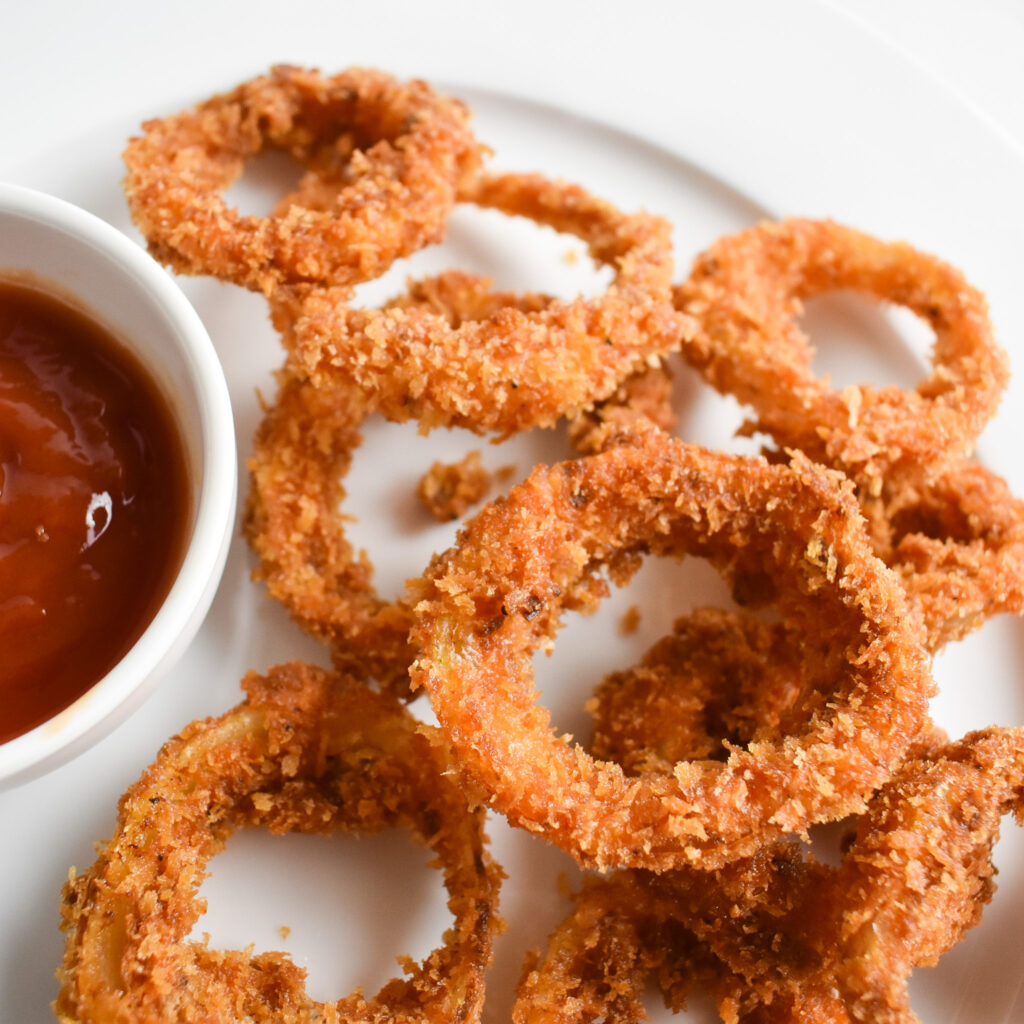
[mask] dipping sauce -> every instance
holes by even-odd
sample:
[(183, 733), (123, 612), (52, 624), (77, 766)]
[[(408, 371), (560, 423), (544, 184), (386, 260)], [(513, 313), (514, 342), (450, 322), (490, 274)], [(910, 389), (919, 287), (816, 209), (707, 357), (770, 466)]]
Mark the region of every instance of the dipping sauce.
[(0, 743), (29, 730), (68, 706), (110, 670), (142, 634), (163, 601), (181, 563), (189, 521), (189, 486), (181, 438), (165, 400), (139, 363), (104, 328), (58, 298), (23, 284), (0, 280)]

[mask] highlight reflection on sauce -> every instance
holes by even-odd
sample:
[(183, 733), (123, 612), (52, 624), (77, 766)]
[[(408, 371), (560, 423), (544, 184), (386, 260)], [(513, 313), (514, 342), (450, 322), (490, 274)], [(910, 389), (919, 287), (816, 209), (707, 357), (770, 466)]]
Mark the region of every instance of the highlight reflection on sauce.
[(162, 396), (137, 363), (98, 325), (55, 298), (19, 284), (0, 282), (0, 652), (0, 742), (26, 731), (73, 702), (116, 663), (143, 632), (168, 591), (181, 557), (188, 515), (188, 488), (181, 442)]

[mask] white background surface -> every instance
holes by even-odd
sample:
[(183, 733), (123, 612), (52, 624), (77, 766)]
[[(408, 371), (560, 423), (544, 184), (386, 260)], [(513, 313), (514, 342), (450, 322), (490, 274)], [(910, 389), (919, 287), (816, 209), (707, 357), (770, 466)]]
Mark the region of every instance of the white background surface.
[[(711, 175), (707, 179), (641, 148), (623, 153), (619, 137), (574, 124), (539, 110), (535, 126), (516, 122), (524, 108), (489, 107), (504, 166), (520, 167), (538, 145), (537, 167), (624, 192), (612, 197), (687, 218), (676, 226), (681, 265), (715, 236), (764, 211), (834, 216), (884, 236), (902, 236), (957, 263), (989, 294), (997, 329), (1018, 370), (1010, 396), (981, 444), (984, 457), (1023, 491), (1024, 327), (1024, 192), (1024, 16), (1016, 3), (904, 2), (859, 2), (554, 4), (529, 1), (503, 7), (450, 3), (295, 3), (62, 4), (50, 0), (5, 11), (0, 38), (0, 176), (62, 193), (128, 229), (119, 189), (119, 147), (143, 116), (167, 112), (283, 61), (339, 68), (354, 63), (538, 101), (644, 136)], [(236, 701), (239, 671), (289, 657), (320, 656), (246, 580), (249, 563), (243, 544), (236, 544), (215, 609), (195, 648), (149, 704), (100, 747), (50, 776), (0, 796), (0, 1024), (47, 1021), (62, 940), (56, 932), (57, 892), (70, 864), (88, 865), (93, 842), (110, 832), (117, 796), (152, 758), (161, 742), (194, 716), (219, 712)], [(286, 857), (245, 835), (215, 862), (207, 927), (221, 944), (260, 943), (281, 924), (293, 928), (288, 942), (267, 938), (310, 964), (312, 993), (323, 999), (362, 982), (370, 989), (386, 977), (394, 954), (428, 950), (443, 917), (439, 887), (415, 850), (380, 843), (288, 844)], [(1001, 843), (1002, 887), (980, 930), (914, 986), (921, 1018), (943, 1022), (1024, 1021), (1024, 1003), (1016, 998), (1024, 957), (1018, 926), (1024, 895), (1012, 833)], [(1024, 722), (1019, 685), (1024, 633), (1015, 622), (993, 624), (941, 664), (947, 727)], [(496, 823), (496, 845), (510, 875), (502, 905), (513, 926), (502, 942), (487, 1020), (505, 1020), (517, 963), (561, 913), (554, 879), (571, 868), (564, 858), (504, 834)], [(257, 418), (253, 387), (277, 360), (259, 304), (203, 280), (185, 284), (220, 347), (230, 377), (243, 456)], [(394, 444), (384, 430), (355, 469), (351, 485), (387, 504), (394, 496), (374, 468), (393, 458)], [(420, 564), (394, 565), (367, 541), (388, 587)], [(245, 905), (251, 891), (270, 909), (259, 921)], [(676, 167), (681, 196), (659, 193)], [(618, 147), (603, 160), (592, 157), (604, 138)], [(722, 186), (730, 186), (756, 202), (750, 207)]]

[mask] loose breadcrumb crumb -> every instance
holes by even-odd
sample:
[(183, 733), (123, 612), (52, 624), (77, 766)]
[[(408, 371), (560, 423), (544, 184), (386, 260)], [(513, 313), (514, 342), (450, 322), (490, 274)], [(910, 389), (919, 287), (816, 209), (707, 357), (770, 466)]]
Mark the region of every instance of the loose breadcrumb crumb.
[(458, 518), (487, 495), (492, 485), (491, 475), (483, 465), (479, 450), (473, 450), (458, 462), (451, 464), (435, 462), (421, 480), (417, 492), (421, 502), (434, 518), (441, 522), (448, 522)]
[(622, 635), (626, 636), (634, 634), (637, 630), (640, 624), (641, 614), (639, 608), (635, 605), (631, 605), (621, 617), (619, 625), (619, 630)]

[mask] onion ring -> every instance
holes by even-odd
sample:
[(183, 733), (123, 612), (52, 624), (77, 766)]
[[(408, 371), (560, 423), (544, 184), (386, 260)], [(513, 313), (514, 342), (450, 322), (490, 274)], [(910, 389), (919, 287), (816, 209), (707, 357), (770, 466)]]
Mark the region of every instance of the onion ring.
[[(699, 975), (699, 944), (684, 930), (674, 926), (670, 908), (662, 908), (650, 892), (640, 885), (632, 872), (622, 871), (605, 878), (586, 880), (581, 890), (574, 896), (574, 909), (553, 931), (542, 954), (530, 954), (524, 966), (511, 1016), (514, 1024), (579, 1024), (592, 1021), (645, 1021), (644, 1000), (646, 978), (656, 975), (665, 990), (671, 989), (671, 1005), (677, 1010)], [(723, 966), (717, 965), (700, 980), (717, 977)]]
[[(478, 1020), (483, 996), (482, 976), (499, 922), (495, 910), (501, 872), (486, 855), (482, 813), (469, 811), (457, 786), (447, 776), (448, 758), (436, 731), (417, 722), (394, 701), (370, 692), (360, 682), (294, 663), (242, 681), (249, 699), (219, 718), (193, 723), (164, 746), (156, 761), (121, 799), (116, 833), (92, 867), (66, 885), (62, 911), (67, 940), (56, 1009), (62, 1021), (179, 1021), (183, 1024), (242, 1018), (248, 1021), (379, 1020), (418, 1021)], [(379, 831), (398, 824), (410, 828), (435, 854), (443, 872), (455, 921), (442, 946), (368, 1000), (358, 992), (329, 1005), (310, 1000), (304, 989), (304, 973), (283, 954), (216, 951), (186, 938), (202, 909), (195, 897), (207, 863), (236, 828), (255, 824), (277, 832)]]
[[(253, 576), (266, 582), (270, 595), (281, 601), (302, 628), (331, 646), (336, 667), (368, 674), (393, 691), (407, 694), (411, 613), (403, 600), (385, 601), (375, 592), (370, 561), (349, 543), (341, 510), (345, 496), (344, 480), (361, 439), (361, 423), (376, 410), (375, 400), (340, 375), (332, 375), (317, 384), (305, 378), (290, 361), (278, 375), (279, 394), (258, 428), (249, 465), (251, 477), (244, 531), (260, 563)], [(513, 304), (529, 310), (546, 301), (546, 297), (491, 292), (489, 280), (460, 272), (449, 273), (411, 284), (398, 305), (438, 309), (458, 323), (461, 317)]]
[[(690, 278), (676, 289), (677, 306), (696, 318), (701, 327), (697, 340), (685, 346), (684, 355), (717, 390), (730, 393), (756, 410), (752, 428), (772, 435), (781, 447), (802, 449), (809, 457), (844, 470), (856, 480), (877, 479), (889, 469), (966, 454), (995, 409), (1008, 380), (1007, 354), (993, 340), (985, 298), (954, 268), (903, 243), (888, 243), (832, 222), (793, 219), (762, 225), (720, 240), (696, 261)], [(936, 330), (932, 373), (913, 390), (856, 386), (837, 391), (810, 371), (811, 347), (796, 321), (802, 299), (839, 288), (850, 288), (909, 308)]]
[[(457, 194), (479, 170), (482, 150), (468, 128), (468, 109), (418, 81), (403, 83), (375, 70), (349, 69), (329, 78), (310, 70), (278, 65), (268, 75), (251, 80), (189, 111), (143, 124), (144, 134), (131, 140), (124, 154), (128, 170), (124, 186), (133, 218), (146, 237), (151, 254), (180, 273), (207, 274), (268, 294), (276, 285), (314, 281), (348, 286), (377, 277), (395, 260), (441, 238)], [(241, 174), (245, 161), (268, 147), (285, 150), (308, 167), (319, 187), (319, 202), (310, 201), (310, 182), (295, 194), (310, 206), (294, 204), (272, 217), (243, 216), (227, 206), (220, 192)], [(323, 171), (336, 163), (330, 178)]]
[(408, 689), (407, 671), (411, 656), (407, 639), (412, 617), (403, 601), (388, 602), (379, 597), (374, 586), (372, 565), (347, 539), (342, 505), (346, 494), (343, 481), (351, 465), (352, 453), (362, 440), (360, 427), (369, 410), (362, 394), (339, 378), (319, 387), (285, 368), (278, 376), (279, 391), (258, 429), (249, 463), (251, 479), (243, 531), (260, 562), (252, 575), (266, 583), (270, 595), (283, 603), (295, 621), (306, 631), (330, 646), (337, 668), (358, 670), (378, 680), (383, 687), (400, 693)]
[[(462, 531), (458, 546), (435, 560), (423, 580), (411, 584), (417, 621), (410, 636), (419, 653), (410, 673), (414, 685), (425, 687), (467, 782), (514, 824), (541, 834), (588, 866), (633, 866), (662, 871), (687, 862), (712, 868), (755, 850), (763, 841), (863, 809), (865, 796), (885, 779), (925, 721), (927, 699), (933, 688), (921, 642), (922, 629), (895, 577), (871, 554), (853, 495), (841, 477), (797, 455), (791, 468), (705, 451), (651, 431), (636, 444), (536, 471), (504, 500), (482, 510)], [(781, 740), (731, 752), (727, 762), (678, 762), (670, 775), (627, 777), (618, 765), (598, 761), (553, 734), (547, 711), (534, 702), (531, 657), (534, 650), (550, 646), (562, 608), (594, 603), (602, 585), (597, 575), (603, 565), (617, 582), (629, 575), (645, 552), (706, 557), (729, 577), (738, 566), (772, 584), (782, 617), (807, 632), (834, 666), (834, 691), (804, 730)]]
[(350, 291), (344, 287), (283, 289), (272, 297), (276, 325), (284, 332), (284, 343), (314, 380), (342, 375), (373, 396), (377, 408), (392, 421), (418, 420), (425, 431), (438, 426), (461, 426), (479, 433), (495, 431), (507, 435), (536, 426), (547, 426), (610, 395), (628, 375), (642, 368), (648, 359), (678, 348), (691, 326), (689, 318), (672, 309), (670, 286), (672, 267), (670, 228), (666, 221), (648, 214), (626, 215), (579, 187), (529, 174), (484, 175), (459, 198), (577, 235), (587, 243), (594, 259), (615, 269), (615, 280), (601, 297), (546, 301), (541, 308), (492, 307), (453, 322), (443, 309), (392, 304), (376, 310), (349, 307)]

